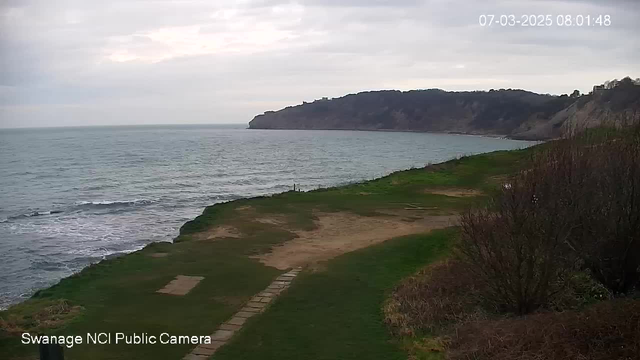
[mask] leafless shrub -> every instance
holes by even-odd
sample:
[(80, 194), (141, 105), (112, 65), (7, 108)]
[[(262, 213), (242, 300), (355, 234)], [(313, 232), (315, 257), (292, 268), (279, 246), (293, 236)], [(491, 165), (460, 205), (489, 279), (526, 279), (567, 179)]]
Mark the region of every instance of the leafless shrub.
[(577, 170), (583, 179), (583, 200), (579, 212), (579, 218), (576, 224), (578, 228), (571, 237), (569, 244), (583, 259), (586, 267), (590, 269), (595, 278), (616, 294), (631, 292), (640, 280), (640, 127), (635, 127), (620, 136), (609, 138), (599, 144), (587, 147), (580, 156), (590, 160), (580, 162)]
[(463, 259), (478, 271), (479, 277), (489, 291), (486, 298), (505, 310), (524, 315), (551, 302), (555, 294), (562, 290), (568, 274), (579, 264), (590, 270), (594, 277), (614, 293), (628, 293), (640, 281), (640, 128), (636, 127), (623, 132), (604, 129), (598, 129), (582, 135), (548, 144), (532, 156), (530, 168), (514, 176), (486, 207), (465, 212), (461, 218), (462, 238), (459, 249)]
[(462, 236), (458, 249), (464, 260), (477, 271), (478, 279), (487, 290), (486, 299), (502, 310), (524, 315), (548, 303), (550, 299), (560, 288), (572, 266), (573, 259), (565, 244), (573, 228), (571, 198), (558, 183), (566, 181), (565, 176), (553, 176), (566, 170), (553, 156), (553, 151), (563, 150), (559, 145), (557, 149), (541, 151), (533, 160), (534, 165), (530, 170), (523, 172), (512, 178), (508, 187), (503, 187), (486, 208), (467, 210), (461, 217)]

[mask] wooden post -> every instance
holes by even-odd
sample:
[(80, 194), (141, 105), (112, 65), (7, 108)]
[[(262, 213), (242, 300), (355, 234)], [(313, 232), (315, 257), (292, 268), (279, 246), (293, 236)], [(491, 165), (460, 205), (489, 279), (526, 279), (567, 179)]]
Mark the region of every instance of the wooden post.
[(40, 360), (64, 360), (63, 347), (57, 344), (40, 344), (39, 348), (40, 354)]

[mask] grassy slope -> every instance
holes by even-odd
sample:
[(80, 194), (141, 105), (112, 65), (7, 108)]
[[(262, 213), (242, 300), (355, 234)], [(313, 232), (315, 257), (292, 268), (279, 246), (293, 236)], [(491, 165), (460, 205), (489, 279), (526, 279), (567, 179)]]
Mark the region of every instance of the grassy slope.
[[(250, 259), (246, 255), (264, 252), (274, 245), (292, 239), (294, 234), (275, 225), (253, 221), (255, 217), (267, 214), (280, 214), (285, 217), (288, 229), (313, 229), (314, 211), (347, 211), (374, 217), (379, 210), (403, 208), (409, 204), (438, 208), (430, 213), (447, 213), (455, 211), (479, 199), (450, 197), (423, 193), (425, 188), (460, 187), (488, 189), (495, 185), (499, 177), (517, 170), (527, 150), (485, 154), (456, 160), (426, 168), (399, 172), (383, 178), (359, 184), (304, 193), (289, 192), (271, 197), (243, 200), (208, 207), (203, 214), (183, 227), (175, 244), (153, 244), (139, 252), (92, 266), (48, 289), (40, 292), (32, 299), (0, 314), (5, 319), (17, 314), (28, 321), (44, 299), (66, 299), (85, 308), (73, 321), (49, 332), (57, 334), (83, 334), (87, 332), (168, 333), (179, 335), (211, 333), (218, 325), (229, 318), (249, 297), (265, 287), (280, 272)], [(320, 358), (360, 358), (363, 350), (354, 351), (364, 346), (369, 354), (398, 354), (397, 350), (383, 340), (387, 338), (381, 323), (380, 306), (383, 292), (402, 276), (425, 264), (442, 251), (448, 232), (425, 238), (420, 236), (394, 240), (380, 246), (346, 255), (329, 263), (327, 273), (303, 275), (289, 293), (262, 317), (255, 319), (256, 324), (279, 336), (269, 341), (290, 343), (287, 352), (290, 358), (315, 358), (301, 355), (305, 348), (327, 349)], [(179, 358), (189, 351), (190, 346), (82, 346), (66, 351), (67, 359), (130, 359)], [(320, 329), (307, 337), (298, 330), (305, 322), (290, 324), (298, 341), (288, 342), (284, 336), (285, 322), (274, 321), (285, 312), (299, 315), (297, 305), (316, 310), (308, 313), (309, 319)], [(204, 280), (188, 296), (176, 297), (154, 293), (178, 274), (205, 276)], [(242, 239), (225, 239), (214, 241), (196, 241), (191, 235), (216, 225), (232, 225), (242, 232)], [(0, 352), (16, 358), (35, 353), (38, 349), (20, 345), (18, 339), (0, 334)], [(249, 326), (236, 343), (223, 351), (220, 356), (230, 356), (244, 347), (249, 355), (257, 350), (249, 344), (260, 336), (257, 327)], [(170, 255), (164, 259), (147, 256), (155, 252), (165, 252)], [(262, 349), (279, 353), (276, 345)], [(251, 211), (239, 211), (247, 205), (251, 206)], [(348, 293), (340, 302), (338, 295)], [(387, 263), (383, 268), (375, 263)], [(347, 321), (334, 321), (337, 317)]]
[(262, 316), (252, 319), (244, 331), (212, 358), (214, 359), (279, 360), (316, 359), (320, 360), (347, 359), (382, 359), (387, 360), (406, 359), (406, 354), (392, 341), (383, 321), (381, 306), (389, 290), (401, 279), (413, 273), (445, 252), (456, 230), (440, 230), (424, 235), (413, 235), (395, 239), (369, 248), (346, 254), (327, 263), (327, 270), (320, 272), (302, 274), (291, 289), (277, 300), (267, 313)]

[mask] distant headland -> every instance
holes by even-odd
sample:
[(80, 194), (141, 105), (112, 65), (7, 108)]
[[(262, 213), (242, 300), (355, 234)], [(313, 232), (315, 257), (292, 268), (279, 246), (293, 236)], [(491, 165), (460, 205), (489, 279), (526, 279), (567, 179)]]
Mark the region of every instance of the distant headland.
[(269, 111), (255, 117), (249, 124), (250, 129), (358, 130), (411, 131), (453, 133), (498, 136), (529, 140), (544, 140), (558, 137), (581, 128), (587, 128), (604, 124), (619, 125), (640, 120), (640, 80), (627, 77), (621, 80), (608, 81), (601, 85), (596, 85), (589, 94), (582, 94), (577, 90), (570, 94), (559, 95), (539, 94), (523, 90), (510, 89), (464, 92), (451, 92), (438, 89), (399, 91), (392, 90), (363, 92), (332, 99), (325, 98), (295, 106), (287, 107), (278, 111)]

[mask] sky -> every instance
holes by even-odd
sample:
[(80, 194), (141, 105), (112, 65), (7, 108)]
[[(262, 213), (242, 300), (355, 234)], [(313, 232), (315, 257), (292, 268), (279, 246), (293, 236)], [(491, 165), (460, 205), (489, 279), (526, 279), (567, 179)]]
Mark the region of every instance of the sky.
[[(448, 90), (481, 90), (515, 88), (554, 94), (570, 93), (575, 89), (585, 92), (603, 81), (626, 76), (640, 77), (640, 0), (627, 0), (299, 0), (0, 0), (0, 127), (37, 127), (103, 125), (247, 123), (257, 114), (324, 97), (337, 97), (362, 91), (389, 89), (403, 90), (437, 88)], [(514, 14), (519, 21), (522, 15), (552, 15), (553, 25), (547, 27), (479, 26), (480, 15), (494, 15), (497, 21), (502, 14)], [(588, 16), (610, 15), (610, 26), (558, 26), (557, 15)]]

